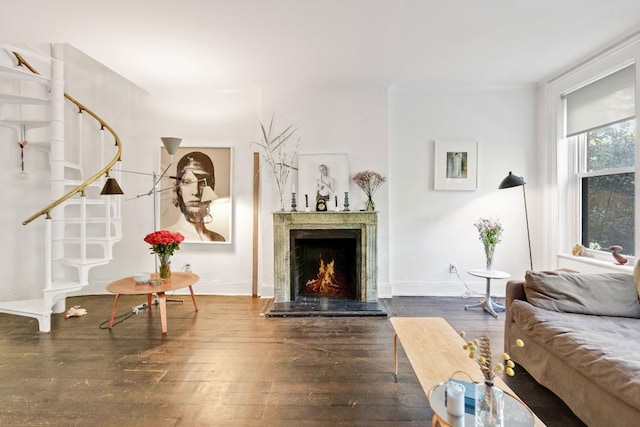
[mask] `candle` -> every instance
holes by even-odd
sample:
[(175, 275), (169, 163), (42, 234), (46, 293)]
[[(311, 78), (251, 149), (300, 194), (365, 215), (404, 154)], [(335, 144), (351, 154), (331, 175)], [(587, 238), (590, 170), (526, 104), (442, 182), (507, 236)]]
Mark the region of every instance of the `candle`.
[(296, 187), (294, 183), (292, 186), (292, 193), (296, 193)]
[(446, 406), (447, 408), (447, 412), (454, 416), (460, 416), (464, 415), (464, 396), (465, 390), (464, 385), (450, 381), (446, 384), (447, 400)]

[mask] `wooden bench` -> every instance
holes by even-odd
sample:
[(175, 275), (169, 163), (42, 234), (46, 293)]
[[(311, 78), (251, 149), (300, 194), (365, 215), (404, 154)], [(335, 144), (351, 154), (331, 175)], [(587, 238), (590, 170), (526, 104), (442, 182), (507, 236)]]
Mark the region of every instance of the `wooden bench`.
[[(398, 370), (397, 347), (398, 338), (420, 383), (427, 396), (433, 387), (442, 382), (447, 380), (457, 371), (463, 371), (470, 375), (474, 382), (483, 381), (483, 376), (477, 363), (468, 357), (468, 353), (462, 347), (465, 341), (458, 334), (443, 318), (431, 317), (392, 317), (391, 322), (395, 330), (394, 339), (394, 362), (396, 375)], [(495, 382), (496, 386), (513, 395), (518, 396), (497, 376)], [(534, 414), (536, 427), (541, 427), (545, 425)], [(440, 424), (445, 425), (442, 420), (437, 420)]]

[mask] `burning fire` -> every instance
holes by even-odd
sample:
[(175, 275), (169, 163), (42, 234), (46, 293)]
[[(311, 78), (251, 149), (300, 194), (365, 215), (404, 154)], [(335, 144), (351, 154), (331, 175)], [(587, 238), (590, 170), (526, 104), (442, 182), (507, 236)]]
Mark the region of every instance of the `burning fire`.
[(343, 281), (336, 277), (335, 268), (335, 259), (332, 259), (329, 263), (325, 263), (321, 255), (320, 258), (320, 264), (318, 273), (316, 278), (307, 281), (305, 288), (307, 292), (321, 296), (334, 296), (349, 297), (346, 286)]

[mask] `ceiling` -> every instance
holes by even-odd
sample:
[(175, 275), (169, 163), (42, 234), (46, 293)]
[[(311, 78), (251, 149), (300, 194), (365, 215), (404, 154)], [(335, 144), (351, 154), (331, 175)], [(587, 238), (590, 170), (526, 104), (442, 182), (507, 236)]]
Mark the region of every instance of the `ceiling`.
[(228, 90), (259, 87), (386, 85), (519, 85), (539, 82), (623, 37), (640, 30), (640, 0), (270, 0), (112, 0), (105, 2), (78, 0), (1, 0), (0, 14), (5, 22), (0, 26), (0, 41), (8, 43), (37, 42), (68, 42), (151, 93), (171, 91)]

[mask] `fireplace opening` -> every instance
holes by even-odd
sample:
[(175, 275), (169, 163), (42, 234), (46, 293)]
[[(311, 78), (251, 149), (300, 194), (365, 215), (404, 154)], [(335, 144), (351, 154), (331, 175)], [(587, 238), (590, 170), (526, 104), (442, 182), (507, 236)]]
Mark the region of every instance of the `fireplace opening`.
[(361, 300), (361, 229), (307, 230), (290, 230), (291, 298), (294, 301), (319, 298)]

